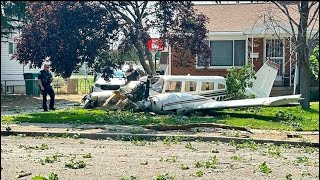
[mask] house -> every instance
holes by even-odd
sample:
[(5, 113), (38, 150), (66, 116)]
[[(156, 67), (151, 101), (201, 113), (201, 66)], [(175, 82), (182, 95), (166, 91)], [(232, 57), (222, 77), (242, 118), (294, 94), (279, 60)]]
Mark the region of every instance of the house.
[(1, 94), (8, 94), (12, 93), (17, 94), (25, 94), (26, 90), (25, 86), (25, 82), (23, 74), (26, 73), (37, 73), (41, 70), (38, 68), (31, 69), (30, 70), (29, 65), (25, 65), (19, 64), (19, 62), (15, 60), (11, 60), (11, 57), (13, 53), (14, 53), (16, 48), (16, 43), (12, 40), (19, 35), (18, 33), (11, 35), (13, 36), (9, 39), (1, 39)]
[[(206, 25), (209, 32), (207, 42), (211, 50), (211, 57), (210, 64), (207, 68), (196, 57), (192, 57), (196, 63), (190, 67), (175, 66), (175, 62), (180, 60), (174, 56), (175, 52), (172, 47), (169, 63), (171, 71), (168, 73), (174, 75), (214, 75), (227, 76), (227, 69), (233, 66), (240, 67), (246, 64), (252, 63), (256, 72), (268, 58), (275, 62), (280, 66), (274, 85), (283, 86), (293, 86), (292, 77), (294, 77), (294, 70), (296, 66), (297, 59), (294, 46), (292, 42), (292, 38), (286, 31), (279, 28), (274, 28), (273, 21), (268, 21), (270, 14), (277, 18), (278, 22), (284, 27), (289, 27), (286, 29), (291, 30), (289, 24), (286, 24), (288, 18), (273, 3), (237, 3), (233, 4), (198, 4), (194, 6), (198, 13), (204, 13), (211, 21)], [(298, 13), (294, 5), (290, 6), (290, 12), (293, 18), (298, 19)], [(314, 29), (319, 29), (318, 23), (316, 23)]]

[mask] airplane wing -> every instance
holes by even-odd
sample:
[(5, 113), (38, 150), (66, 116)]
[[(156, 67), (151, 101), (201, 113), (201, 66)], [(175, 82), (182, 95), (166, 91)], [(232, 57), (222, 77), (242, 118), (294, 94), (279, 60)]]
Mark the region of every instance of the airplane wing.
[(258, 98), (252, 99), (236, 100), (226, 101), (222, 101), (208, 102), (201, 105), (195, 108), (195, 110), (206, 109), (228, 108), (245, 107), (264, 106), (278, 106), (285, 105), (296, 102), (303, 99), (300, 94), (297, 95), (280, 96), (276, 97)]
[(302, 99), (301, 94), (297, 95), (280, 96), (276, 97), (259, 98), (239, 100), (223, 101), (217, 101), (212, 99), (197, 95), (193, 95), (185, 93), (164, 93), (166, 94), (161, 94), (153, 96), (150, 100), (151, 100), (151, 108), (154, 112), (169, 111), (189, 111), (205, 109), (213, 109), (232, 108), (243, 107), (266, 106), (279, 106), (297, 102)]

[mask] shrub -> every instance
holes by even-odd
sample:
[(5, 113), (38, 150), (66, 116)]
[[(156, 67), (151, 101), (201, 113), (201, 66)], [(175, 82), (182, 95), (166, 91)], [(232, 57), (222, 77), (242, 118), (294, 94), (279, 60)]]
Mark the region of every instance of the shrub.
[(247, 64), (249, 65), (242, 66), (241, 69), (237, 69), (236, 67), (231, 67), (233, 68), (228, 69), (227, 80), (226, 78), (227, 91), (227, 95), (228, 99), (245, 99), (251, 97), (246, 95), (245, 94), (245, 88), (247, 87), (251, 88), (253, 86), (253, 82), (250, 80), (257, 77), (253, 76), (255, 75), (255, 72), (251, 70), (252, 66), (251, 64)]

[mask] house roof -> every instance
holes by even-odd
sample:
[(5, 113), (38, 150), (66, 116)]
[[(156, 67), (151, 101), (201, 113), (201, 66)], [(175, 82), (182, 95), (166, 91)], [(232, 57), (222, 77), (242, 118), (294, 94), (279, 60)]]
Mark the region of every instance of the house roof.
[[(206, 26), (209, 32), (243, 32), (256, 27), (261, 27), (268, 18), (270, 14), (274, 14), (274, 18), (278, 20), (283, 24), (288, 27), (289, 23), (288, 19), (284, 13), (273, 3), (239, 3), (235, 4), (199, 4), (194, 6), (198, 13), (202, 13), (210, 19)], [(299, 13), (297, 10), (297, 5), (288, 5), (289, 12), (296, 21), (299, 22)], [(318, 29), (319, 27), (319, 15), (318, 18), (318, 23), (315, 24), (315, 28)], [(311, 12), (312, 12), (316, 9), (317, 5), (315, 5)], [(314, 13), (310, 13), (310, 19), (313, 14)]]

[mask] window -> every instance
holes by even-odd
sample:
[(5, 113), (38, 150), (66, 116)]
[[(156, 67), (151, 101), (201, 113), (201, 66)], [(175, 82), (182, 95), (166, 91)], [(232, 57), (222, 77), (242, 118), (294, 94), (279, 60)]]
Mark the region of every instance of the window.
[(218, 83), (218, 89), (225, 89), (225, 84)]
[(185, 92), (197, 91), (196, 90), (196, 88), (197, 82), (193, 81), (186, 81), (185, 84)]
[(16, 50), (16, 44), (12, 42), (9, 42), (9, 54), (13, 54)]
[(201, 90), (204, 91), (210, 90), (214, 90), (214, 82), (202, 82), (201, 86)]
[(233, 41), (212, 41), (210, 42), (211, 52), (211, 60), (210, 65), (213, 66), (232, 66), (233, 64)]
[(182, 82), (180, 81), (167, 81), (166, 84), (165, 92), (181, 92)]
[[(210, 66), (241, 66), (245, 65), (246, 41), (244, 40), (217, 40), (213, 41), (210, 41), (209, 45), (211, 50), (211, 57)], [(204, 66), (204, 62), (199, 55), (197, 65), (200, 66)]]

